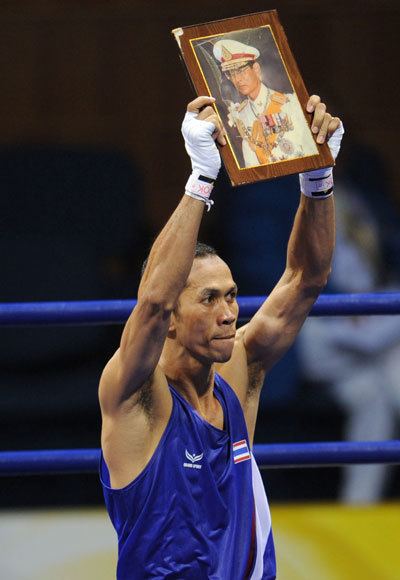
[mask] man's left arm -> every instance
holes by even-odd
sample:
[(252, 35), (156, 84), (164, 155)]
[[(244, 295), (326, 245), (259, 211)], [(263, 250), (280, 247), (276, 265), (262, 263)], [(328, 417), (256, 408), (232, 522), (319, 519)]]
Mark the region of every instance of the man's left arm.
[[(271, 294), (248, 324), (242, 330), (242, 339), (247, 355), (247, 363), (260, 362), (264, 371), (268, 371), (283, 355), (292, 344), (315, 301), (326, 284), (330, 271), (334, 247), (335, 231), (334, 203), (331, 189), (332, 185), (331, 169), (306, 173), (301, 176), (301, 185), (302, 193), (288, 245), (286, 267), (283, 275)], [(317, 96), (312, 96), (307, 105), (307, 111), (314, 111), (312, 126), (318, 143), (323, 142), (340, 127), (341, 121), (326, 112), (326, 108)]]
[(243, 340), (249, 365), (257, 360), (262, 363), (263, 370), (267, 371), (279, 360), (292, 344), (314, 303), (326, 284), (330, 272), (331, 262), (334, 246), (334, 203), (332, 197), (321, 200), (313, 200), (302, 195), (296, 215), (288, 246), (286, 268), (280, 280), (264, 303), (244, 329)]

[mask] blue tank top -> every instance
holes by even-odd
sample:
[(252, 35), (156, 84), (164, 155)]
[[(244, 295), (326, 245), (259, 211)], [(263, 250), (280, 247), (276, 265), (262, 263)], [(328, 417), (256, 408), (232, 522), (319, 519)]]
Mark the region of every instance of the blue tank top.
[(101, 478), (107, 509), (118, 536), (117, 580), (171, 579), (216, 580), (241, 580), (245, 578), (272, 580), (276, 577), (275, 558), (268, 505), (258, 468), (250, 451), (244, 415), (239, 400), (231, 388), (220, 376), (215, 375), (214, 393), (224, 410), (224, 431), (207, 423), (178, 392), (170, 386), (173, 403), (171, 416), (157, 448), (144, 470), (126, 488), (111, 489), (108, 469), (102, 456), (100, 467)]

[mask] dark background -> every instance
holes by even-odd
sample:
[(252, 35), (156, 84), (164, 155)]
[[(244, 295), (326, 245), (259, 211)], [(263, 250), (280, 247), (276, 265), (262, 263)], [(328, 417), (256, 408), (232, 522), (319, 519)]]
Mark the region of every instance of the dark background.
[[(400, 123), (398, 111), (400, 88), (398, 77), (400, 6), (396, 1), (360, 1), (282, 0), (272, 4), (256, 0), (245, 6), (240, 1), (190, 3), (182, 1), (18, 1), (0, 3), (0, 245), (1, 267), (0, 300), (9, 301), (107, 299), (136, 296), (139, 266), (155, 236), (178, 201), (191, 168), (179, 132), (185, 104), (194, 97), (170, 29), (276, 7), (309, 92), (321, 94), (333, 112), (344, 119), (347, 134), (336, 175), (348, 174), (361, 189), (369, 190), (389, 232), (400, 206), (398, 148)], [(98, 447), (100, 419), (96, 386), (103, 366), (118, 344), (121, 327), (0, 329), (0, 396), (2, 449)], [(201, 238), (214, 244), (231, 265), (243, 295), (269, 292), (284, 266), (285, 242), (298, 198), (296, 178), (268, 184), (260, 199), (260, 189), (230, 190), (223, 176), (215, 192), (216, 207), (204, 220)], [(343, 413), (326, 392), (293, 377), (293, 353), (279, 368), (266, 391), (258, 423), (256, 442), (334, 440), (342, 438)], [(101, 503), (102, 499), (96, 476), (3, 478), (0, 483), (0, 506)], [(327, 499), (336, 497), (341, 475), (339, 469), (268, 471), (268, 490), (272, 500)], [(270, 232), (271, 246), (263, 246), (265, 203), (274, 216)], [(388, 498), (397, 495), (398, 473), (387, 491)], [(397, 268), (398, 254), (388, 252), (387, 259)], [(264, 273), (254, 260), (261, 253), (266, 267)]]

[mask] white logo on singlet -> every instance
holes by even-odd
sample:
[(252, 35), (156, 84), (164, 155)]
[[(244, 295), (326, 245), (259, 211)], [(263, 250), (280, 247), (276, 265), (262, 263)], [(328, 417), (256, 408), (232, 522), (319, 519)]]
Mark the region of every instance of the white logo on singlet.
[(202, 465), (196, 463), (203, 459), (203, 453), (199, 454), (200, 455), (191, 454), (186, 450), (185, 449), (185, 454), (186, 458), (192, 463), (183, 462), (183, 466), (187, 468), (200, 469), (202, 468)]

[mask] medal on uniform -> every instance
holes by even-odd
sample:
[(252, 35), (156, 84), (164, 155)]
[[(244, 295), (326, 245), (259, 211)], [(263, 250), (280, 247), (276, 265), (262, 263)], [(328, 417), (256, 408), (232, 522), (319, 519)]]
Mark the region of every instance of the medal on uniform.
[(262, 125), (264, 133), (268, 134), (270, 132), (269, 129), (268, 121), (265, 115), (261, 114), (257, 116)]
[(279, 140), (279, 145), (281, 150), (287, 155), (291, 155), (293, 154), (295, 149), (294, 145), (290, 140), (286, 138), (283, 138)]

